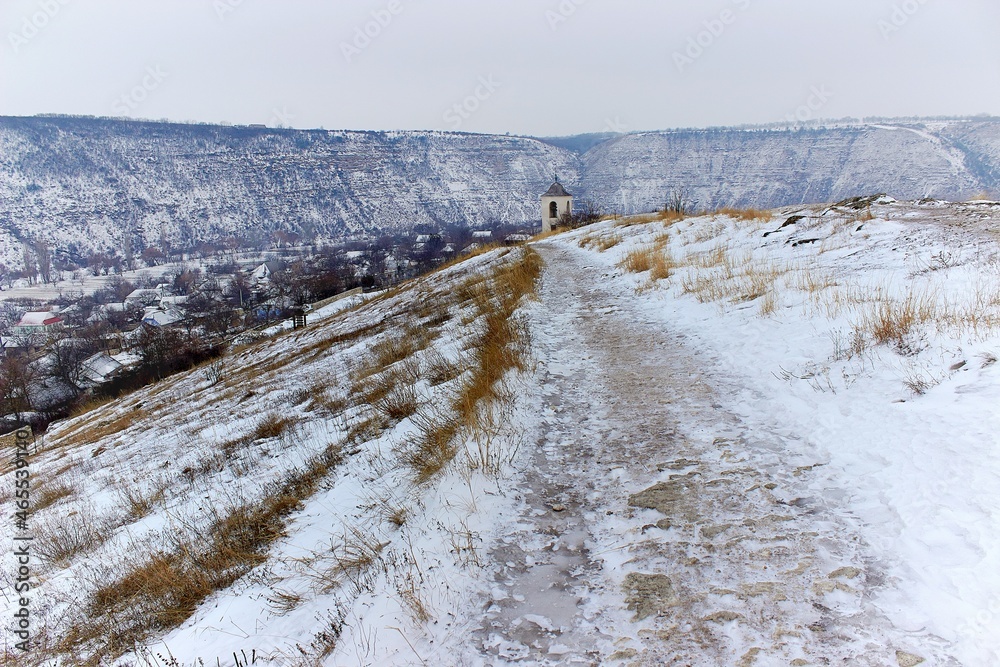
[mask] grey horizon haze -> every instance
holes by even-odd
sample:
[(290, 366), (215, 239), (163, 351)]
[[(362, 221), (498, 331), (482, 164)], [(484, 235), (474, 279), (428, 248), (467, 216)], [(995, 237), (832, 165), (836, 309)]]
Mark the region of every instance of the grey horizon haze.
[(655, 3), (647, 0), (348, 0), (9, 0), (0, 7), (0, 115), (68, 114), (332, 129), (446, 130), (539, 136), (864, 117), (1000, 114), (1000, 42), (990, 34), (1000, 26), (1000, 3), (990, 0), (850, 0), (815, 2), (783, 0), (717, 0)]

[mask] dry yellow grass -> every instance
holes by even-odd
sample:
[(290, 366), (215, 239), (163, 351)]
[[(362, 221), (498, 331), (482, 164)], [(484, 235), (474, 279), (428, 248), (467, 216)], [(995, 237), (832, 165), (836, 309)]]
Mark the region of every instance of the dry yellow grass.
[(594, 245), (599, 252), (604, 252), (620, 244), (623, 240), (621, 236), (617, 235), (611, 235), (599, 238), (594, 241)]
[(83, 417), (80, 422), (68, 431), (51, 440), (50, 448), (54, 449), (93, 445), (102, 439), (121, 433), (135, 424), (147, 419), (148, 413), (145, 409), (134, 406), (121, 414), (102, 417), (94, 413), (90, 413), (90, 418)]
[(651, 270), (653, 263), (653, 256), (657, 251), (651, 246), (645, 246), (629, 251), (626, 255), (617, 265), (630, 273), (641, 273)]
[(772, 211), (750, 208), (741, 209), (730, 207), (724, 207), (715, 211), (712, 215), (719, 216), (726, 216), (736, 220), (746, 221), (761, 220), (766, 221), (772, 218)]
[(60, 500), (76, 493), (76, 489), (59, 481), (45, 483), (39, 491), (37, 491), (31, 506), (31, 512), (38, 512), (54, 504)]
[(219, 448), (226, 456), (231, 458), (236, 452), (249, 446), (256, 442), (267, 439), (277, 438), (288, 432), (300, 421), (300, 417), (290, 416), (284, 416), (272, 413), (261, 417), (253, 429), (247, 435), (222, 443)]
[(615, 223), (615, 227), (624, 228), (656, 222), (662, 222), (668, 226), (685, 219), (686, 215), (682, 212), (665, 210), (647, 214), (642, 214), (625, 217)]
[(658, 241), (652, 245), (641, 247), (628, 252), (618, 266), (632, 273), (640, 273), (649, 272), (651, 281), (668, 280), (678, 266), (663, 242)]
[(73, 664), (96, 666), (119, 657), (155, 634), (167, 631), (182, 624), (210, 594), (230, 585), (266, 559), (266, 550), (282, 535), (286, 518), (314, 493), (322, 479), (343, 460), (339, 448), (332, 446), (301, 469), (291, 473), (256, 502), (238, 504), (219, 514), (206, 534), (196, 542), (180, 541), (173, 550), (159, 552), (131, 563), (117, 579), (98, 588), (86, 603), (86, 615), (78, 619), (61, 641), (60, 652), (73, 658)]
[(458, 451), (457, 436), (461, 433), (473, 435), (479, 426), (480, 411), (490, 404), (506, 400), (501, 387), (504, 376), (513, 369), (523, 369), (527, 350), (527, 334), (523, 324), (513, 316), (523, 298), (533, 294), (542, 269), (541, 257), (533, 250), (526, 247), (518, 261), (508, 263), (497, 269), (489, 279), (489, 289), (481, 292), (474, 301), (485, 326), (472, 345), (473, 361), (448, 409), (430, 413), (418, 413), (414, 419), (419, 433), (404, 457), (404, 461), (413, 471), (417, 483), (425, 483), (431, 480), (454, 459)]

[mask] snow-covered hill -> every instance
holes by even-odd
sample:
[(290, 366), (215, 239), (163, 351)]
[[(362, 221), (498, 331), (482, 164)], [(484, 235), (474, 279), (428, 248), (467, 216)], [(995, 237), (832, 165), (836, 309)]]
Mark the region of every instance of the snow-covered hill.
[(518, 223), (538, 216), (538, 196), (557, 173), (570, 184), (579, 182), (573, 154), (532, 139), (432, 132), (340, 132), (277, 130), (68, 118), (0, 119), (0, 259), (10, 264), (18, 258), (20, 240), (42, 239), (59, 248), (116, 250), (121, 253), (127, 238), (136, 254), (150, 245), (186, 248), (199, 242), (235, 236), (251, 240), (268, 238), (275, 229), (338, 240), (412, 229), (416, 225)]
[[(644, 212), (663, 206), (671, 189), (683, 190), (694, 208), (709, 210), (725, 206), (752, 206), (770, 208), (782, 205), (831, 201), (883, 191), (903, 200), (932, 197), (962, 200), (1000, 185), (998, 123), (958, 123), (945, 125), (946, 132), (933, 132), (917, 122), (793, 130), (717, 130), (630, 134), (597, 147), (584, 155), (584, 174), (588, 195), (612, 209), (628, 213)], [(949, 136), (965, 137), (960, 144)]]
[[(377, 297), (320, 312), (309, 326), (233, 350), (220, 366), (185, 373), (52, 427), (28, 457), (35, 511), (29, 519), (32, 635), (44, 644), (28, 662), (8, 643), (9, 659), (51, 666), (54, 654), (138, 664), (379, 665), (760, 665), (850, 664), (871, 667), (990, 665), (1000, 663), (1000, 415), (1000, 258), (994, 237), (1000, 203), (899, 202), (885, 197), (833, 206), (727, 211), (679, 220), (662, 214), (613, 220), (536, 241), (526, 249), (491, 251)], [(5, 551), (0, 584), (0, 616), (16, 614), (16, 556)], [(9, 461), (0, 478), (0, 503), (14, 504), (14, 472)]]
[(418, 224), (536, 224), (539, 198), (556, 173), (579, 198), (592, 200), (608, 212), (633, 213), (661, 208), (673, 191), (685, 191), (692, 206), (707, 209), (725, 205), (766, 207), (837, 200), (849, 196), (885, 191), (901, 199), (935, 197), (959, 200), (1000, 188), (1000, 122), (992, 120), (892, 122), (811, 129), (719, 129), (628, 134), (604, 141), (604, 135), (562, 140), (430, 132), (384, 132), (306, 131), (76, 118), (0, 118), (0, 261), (19, 269), (22, 241), (46, 240), (54, 249), (84, 254), (96, 250), (138, 253), (149, 245), (182, 247), (232, 236), (261, 239), (278, 229), (334, 239), (408, 229)]

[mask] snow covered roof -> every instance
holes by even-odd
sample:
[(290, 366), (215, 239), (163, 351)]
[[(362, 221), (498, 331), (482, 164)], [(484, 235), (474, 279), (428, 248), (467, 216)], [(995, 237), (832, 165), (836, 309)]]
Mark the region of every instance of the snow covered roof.
[(92, 356), (83, 362), (83, 375), (87, 380), (97, 383), (104, 381), (123, 367), (121, 363), (107, 354), (102, 352)]
[(492, 231), (485, 230), (483, 231), (474, 231), (472, 237), (475, 239), (491, 239), (493, 235)]
[(63, 319), (50, 312), (28, 312), (23, 315), (17, 326), (24, 327), (36, 327), (49, 326), (61, 322)]
[(133, 291), (125, 298), (125, 302), (136, 300), (143, 300), (149, 298), (157, 298), (161, 295), (157, 290), (141, 288)]
[(561, 183), (555, 182), (543, 196), (544, 197), (571, 197), (572, 195), (565, 190)]
[(153, 326), (167, 326), (180, 321), (184, 318), (174, 310), (157, 307), (153, 308), (147, 308), (142, 320), (142, 322)]

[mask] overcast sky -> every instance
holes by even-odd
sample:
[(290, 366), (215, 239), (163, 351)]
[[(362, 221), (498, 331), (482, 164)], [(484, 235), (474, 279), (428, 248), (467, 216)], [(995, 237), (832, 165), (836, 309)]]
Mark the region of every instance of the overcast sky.
[(0, 0), (0, 116), (57, 113), (336, 129), (436, 129), (542, 135), (778, 122), (791, 118), (1000, 114), (1000, 1), (987, 0)]

